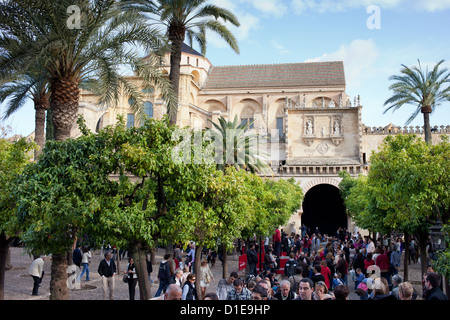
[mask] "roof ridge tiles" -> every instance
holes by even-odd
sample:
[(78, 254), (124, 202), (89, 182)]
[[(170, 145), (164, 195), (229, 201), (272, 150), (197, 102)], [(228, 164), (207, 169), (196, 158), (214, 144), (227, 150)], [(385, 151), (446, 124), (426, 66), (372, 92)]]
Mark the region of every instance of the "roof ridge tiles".
[(342, 60), (333, 60), (329, 61), (318, 61), (298, 62), (293, 62), (275, 63), (271, 63), (263, 64), (265, 63), (257, 64), (253, 64), (233, 65), (217, 65), (212, 68), (234, 67), (238, 67), (257, 66), (271, 66), (288, 65), (292, 65), (311, 64), (319, 64), (336, 63), (340, 63), (344, 64)]

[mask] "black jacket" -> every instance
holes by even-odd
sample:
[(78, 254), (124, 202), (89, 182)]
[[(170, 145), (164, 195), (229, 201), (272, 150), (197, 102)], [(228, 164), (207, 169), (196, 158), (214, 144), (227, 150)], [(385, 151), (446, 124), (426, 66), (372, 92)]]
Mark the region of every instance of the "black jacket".
[(103, 259), (100, 263), (98, 268), (98, 272), (100, 275), (101, 276), (109, 277), (116, 273), (116, 266), (114, 260), (115, 259), (110, 259), (110, 263), (109, 267), (105, 259)]
[(437, 288), (433, 288), (427, 292), (427, 300), (448, 300), (447, 296), (443, 293), (439, 287), (435, 287)]
[(249, 249), (247, 251), (247, 260), (249, 264), (254, 264), (256, 265), (258, 261), (257, 252), (256, 254), (255, 250)]
[(185, 284), (183, 286), (184, 289), (184, 286), (188, 286), (189, 290), (186, 296), (186, 299), (184, 300), (194, 300), (195, 297), (195, 300), (198, 300), (197, 294), (197, 290), (194, 287), (190, 282), (191, 281), (186, 280)]

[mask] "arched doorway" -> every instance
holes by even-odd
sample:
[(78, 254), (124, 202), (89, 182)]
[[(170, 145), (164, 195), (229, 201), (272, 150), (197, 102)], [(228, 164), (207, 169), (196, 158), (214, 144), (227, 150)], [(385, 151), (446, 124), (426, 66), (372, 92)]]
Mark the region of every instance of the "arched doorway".
[(329, 184), (319, 184), (307, 190), (303, 203), (303, 213), (301, 217), (302, 223), (307, 226), (312, 233), (317, 226), (320, 232), (320, 233), (334, 236), (339, 227), (348, 227), (348, 221), (346, 213), (346, 209), (342, 199), (338, 188)]

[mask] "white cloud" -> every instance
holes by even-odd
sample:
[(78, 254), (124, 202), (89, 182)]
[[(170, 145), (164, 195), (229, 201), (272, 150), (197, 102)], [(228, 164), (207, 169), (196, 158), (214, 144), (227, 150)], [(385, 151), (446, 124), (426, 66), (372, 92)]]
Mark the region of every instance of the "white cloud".
[(266, 14), (272, 15), (278, 18), (279, 18), (285, 15), (288, 11), (288, 7), (284, 4), (282, 0), (240, 0), (242, 1), (250, 4), (256, 9)]
[(292, 51), (286, 48), (286, 47), (279, 43), (275, 40), (271, 40), (270, 44), (278, 50), (279, 54), (284, 55), (292, 53)]
[(373, 67), (379, 55), (379, 53), (375, 43), (372, 39), (365, 40), (357, 39), (348, 44), (343, 44), (337, 51), (323, 54), (322, 56), (306, 60), (306, 62), (331, 61), (343, 61), (347, 85), (353, 88), (358, 86), (362, 78), (367, 76), (374, 71)]
[(292, 0), (291, 5), (294, 12), (299, 15), (309, 11), (321, 13), (332, 12), (339, 12), (359, 8), (365, 8), (371, 5), (376, 5), (385, 10), (399, 8), (401, 4), (407, 8), (413, 8), (420, 12), (426, 11), (428, 12), (432, 12), (450, 9), (450, 0), (376, 0), (378, 1), (370, 0), (342, 0), (338, 1), (334, 0)]
[(425, 1), (417, 1), (415, 5), (415, 9), (422, 11), (424, 10), (430, 12), (440, 11), (443, 10), (450, 9), (450, 0), (427, 0)]
[(375, 4), (379, 6), (386, 9), (395, 7), (399, 4), (405, 0), (381, 0), (374, 2), (374, 0), (343, 0), (339, 1), (331, 0), (292, 0), (292, 5), (293, 9), (296, 14), (301, 14), (307, 11), (315, 11), (320, 13), (331, 12), (339, 12), (357, 8), (366, 7), (370, 5)]
[[(234, 35), (238, 42), (240, 42), (248, 39), (252, 30), (258, 29), (260, 26), (260, 19), (255, 15), (241, 11), (237, 5), (236, 1), (222, 0), (215, 0), (211, 2), (218, 6), (226, 9), (231, 11), (237, 18), (240, 24), (239, 28), (234, 26), (230, 23), (224, 23), (233, 35)], [(208, 31), (207, 32), (207, 39), (208, 43), (212, 44), (217, 47), (222, 48), (228, 47), (228, 45), (218, 34)]]

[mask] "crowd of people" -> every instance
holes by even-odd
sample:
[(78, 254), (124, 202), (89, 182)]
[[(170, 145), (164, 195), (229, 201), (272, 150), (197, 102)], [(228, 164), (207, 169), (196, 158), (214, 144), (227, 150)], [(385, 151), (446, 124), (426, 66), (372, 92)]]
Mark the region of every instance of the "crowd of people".
[[(257, 241), (250, 242), (247, 250), (243, 242), (240, 248), (247, 257), (247, 275), (239, 277), (237, 272), (232, 272), (228, 278), (219, 280), (216, 292), (207, 294), (206, 290), (214, 279), (208, 265), (209, 260), (203, 258), (199, 276), (202, 296), (198, 298), (195, 288), (195, 276), (185, 268), (183, 275), (187, 273), (192, 276), (191, 281), (177, 282), (180, 289), (171, 287), (168, 292), (181, 291), (180, 300), (208, 299), (219, 300), (347, 300), (351, 291), (355, 292), (361, 300), (415, 300), (418, 296), (410, 282), (403, 281), (399, 272), (404, 242), (400, 237), (390, 240), (385, 236), (376, 240), (357, 232), (352, 234), (343, 228), (339, 228), (334, 236), (322, 235), (317, 228), (312, 233), (304, 226), (299, 234), (287, 234), (282, 230), (276, 229), (271, 239), (267, 239), (259, 245)], [(448, 299), (441, 289), (441, 278), (439, 274), (431, 271), (424, 276), (422, 299)], [(280, 258), (285, 254), (288, 258), (281, 274), (276, 270), (280, 270)], [(186, 256), (186, 268), (192, 261), (189, 256), (195, 248), (195, 244)], [(264, 253), (259, 263), (258, 254), (264, 247)], [(176, 261), (182, 261), (182, 256), (174, 256)], [(412, 255), (412, 263), (417, 262), (417, 256)], [(411, 242), (413, 252), (415, 242), (413, 238)], [(166, 289), (171, 284), (166, 281)]]
[[(385, 236), (376, 240), (358, 233), (351, 233), (340, 227), (334, 235), (321, 234), (317, 228), (312, 233), (304, 225), (298, 234), (287, 234), (282, 230), (276, 229), (271, 239), (265, 238), (263, 242), (251, 241), (246, 249), (243, 241), (239, 248), (242, 254), (246, 254), (248, 267), (245, 274), (241, 277), (234, 270), (228, 278), (218, 280), (216, 292), (208, 292), (211, 284), (216, 281), (209, 265), (214, 266), (216, 256), (215, 251), (207, 249), (203, 252), (198, 274), (194, 274), (195, 250), (195, 243), (191, 242), (184, 251), (179, 244), (174, 250), (173, 254), (165, 254), (159, 265), (157, 276), (159, 283), (154, 299), (163, 300), (347, 300), (351, 291), (357, 294), (361, 300), (415, 300), (418, 296), (410, 282), (403, 281), (399, 273), (403, 247), (402, 238), (389, 239)], [(110, 250), (106, 250), (97, 270), (102, 278), (105, 299), (113, 299), (114, 285), (112, 277), (116, 272), (116, 267)], [(441, 290), (441, 276), (432, 270), (422, 278), (423, 287), (422, 299), (447, 300), (447, 296)], [(89, 265), (91, 254), (88, 248), (77, 247), (73, 254), (73, 263), (83, 269), (78, 279), (85, 275), (89, 282)], [(129, 257), (123, 280), (128, 283), (130, 299), (134, 300), (137, 277), (133, 258)], [(34, 279), (33, 295), (37, 294), (39, 284), (43, 276), (43, 261), (46, 257), (40, 257), (34, 261), (30, 269), (30, 274)], [(148, 275), (153, 271), (151, 263), (147, 263)], [(283, 271), (280, 272), (282, 255), (285, 260)], [(411, 239), (411, 251), (415, 249), (415, 240)], [(415, 254), (411, 258), (414, 264), (417, 258)], [(196, 283), (200, 285), (200, 290), (196, 290)], [(261, 260), (257, 257), (262, 251)]]
[[(331, 236), (321, 234), (317, 227), (312, 233), (306, 226), (302, 226), (300, 234), (291, 233), (290, 235), (276, 229), (272, 237), (272, 245), (265, 238), (264, 247), (264, 255), (262, 267), (263, 274), (256, 274), (257, 253), (258, 251), (252, 243), (246, 252), (249, 265), (249, 276), (256, 279), (257, 283), (263, 279), (270, 282), (268, 299), (295, 300), (325, 300), (329, 299), (346, 300), (351, 290), (357, 294), (361, 300), (415, 300), (418, 296), (410, 282), (404, 282), (399, 274), (402, 252), (404, 250), (402, 238), (389, 239), (386, 235), (376, 240), (356, 232), (352, 234), (344, 228), (339, 228), (335, 234)], [(424, 274), (422, 299), (447, 299), (440, 289), (441, 277), (429, 268), (430, 273)], [(276, 271), (280, 266), (280, 254), (285, 254), (289, 257), (285, 264), (284, 269), (281, 275), (277, 275)], [(413, 237), (410, 242), (410, 251), (415, 254), (409, 256), (413, 262), (417, 263), (416, 243)]]

